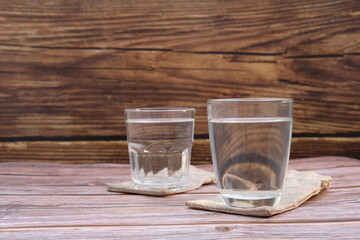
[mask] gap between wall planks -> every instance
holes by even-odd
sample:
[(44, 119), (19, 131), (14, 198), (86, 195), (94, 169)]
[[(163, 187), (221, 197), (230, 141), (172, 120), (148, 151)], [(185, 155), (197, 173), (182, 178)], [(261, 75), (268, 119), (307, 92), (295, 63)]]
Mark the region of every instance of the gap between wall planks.
[[(228, 1), (219, 5), (218, 1), (197, 2), (189, 1), (173, 1), (171, 5), (164, 1), (109, 1), (100, 3), (77, 0), (72, 4), (48, 0), (46, 5), (36, 2), (12, 1), (0, 2), (0, 29), (2, 33), (0, 40), (0, 124), (2, 161), (32, 160), (82, 162), (127, 162), (123, 109), (129, 107), (170, 106), (191, 106), (197, 108), (196, 135), (202, 137), (194, 141), (193, 162), (210, 162), (209, 146), (205, 139), (207, 134), (206, 111), (206, 100), (210, 98), (249, 97), (290, 97), (295, 100), (294, 137), (291, 157), (302, 157), (326, 155), (341, 155), (359, 158), (360, 115), (359, 111), (360, 85), (359, 80), (360, 66), (359, 1), (315, 2), (307, 0), (297, 2), (285, 1), (255, 3), (251, 1)], [(36, 139), (46, 139), (40, 143)]]

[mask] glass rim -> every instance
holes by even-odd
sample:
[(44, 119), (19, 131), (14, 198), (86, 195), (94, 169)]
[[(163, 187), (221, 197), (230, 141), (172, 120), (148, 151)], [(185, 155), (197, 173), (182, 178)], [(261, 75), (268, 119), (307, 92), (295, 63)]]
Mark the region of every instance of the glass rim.
[(210, 99), (206, 102), (209, 104), (217, 102), (287, 102), (292, 103), (293, 101), (293, 99), (289, 98), (226, 98), (222, 99)]
[(191, 112), (191, 111), (195, 112), (195, 108), (177, 107), (152, 107), (148, 108), (131, 108), (125, 109), (125, 112), (148, 112), (146, 113), (155, 112)]

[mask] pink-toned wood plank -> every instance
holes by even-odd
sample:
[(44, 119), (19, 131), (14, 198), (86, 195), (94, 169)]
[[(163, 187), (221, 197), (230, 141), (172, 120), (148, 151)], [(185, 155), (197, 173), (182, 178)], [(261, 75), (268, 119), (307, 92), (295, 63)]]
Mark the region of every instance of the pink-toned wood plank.
[[(0, 162), (0, 174), (37, 175), (60, 175), (64, 176), (69, 175), (91, 175), (101, 173), (102, 175), (118, 173), (123, 166), (124, 169), (129, 168), (129, 164), (100, 163), (78, 164), (55, 163), (47, 162)], [(346, 157), (334, 156), (326, 156), (320, 157), (298, 159), (291, 159), (289, 162), (289, 166), (298, 170), (308, 170), (323, 169), (354, 166), (360, 166), (360, 160)], [(206, 170), (211, 170), (213, 169), (211, 165), (207, 164), (208, 165), (195, 165)]]
[(206, 240), (221, 239), (296, 239), (357, 239), (360, 234), (359, 221), (352, 222), (316, 223), (310, 223), (294, 224), (290, 223), (272, 224), (240, 224), (236, 223), (216, 224), (179, 225), (167, 226), (123, 226), (119, 225), (113, 226), (85, 226), (41, 228), (21, 228), (0, 230), (0, 236), (6, 239), (22, 239), (27, 240), (31, 238), (40, 240), (45, 239), (137, 239), (141, 240), (152, 239), (202, 239)]
[(2, 207), (2, 215), (0, 228), (11, 227), (71, 226), (76, 225), (88, 226), (99, 225), (122, 225), (126, 226), (143, 225), (199, 224), (203, 223), (226, 224), (230, 222), (237, 223), (258, 223), (262, 222), (273, 223), (287, 223), (351, 221), (360, 221), (360, 211), (359, 204), (360, 188), (335, 189), (320, 194), (295, 210), (269, 218), (260, 218), (226, 214), (190, 209), (185, 206), (185, 201), (195, 199), (211, 197), (215, 194), (183, 194), (165, 197), (156, 197), (132, 195), (125, 194), (121, 195), (93, 196), (2, 196), (0, 203)]
[[(23, 163), (9, 162), (0, 163), (0, 194), (23, 194), (27, 195), (36, 194), (69, 195), (106, 194), (114, 194), (106, 192), (106, 183), (120, 181), (126, 181), (130, 179), (130, 170), (128, 164), (69, 164), (35, 163), (25, 162)], [(360, 186), (360, 182), (358, 174), (360, 171), (360, 160), (340, 157), (321, 157), (319, 158), (312, 158), (291, 160), (289, 168), (299, 170), (314, 170), (324, 175), (330, 175), (335, 179), (331, 188), (353, 187)], [(191, 194), (206, 193), (218, 193), (216, 185), (209, 185), (191, 192)], [(212, 165), (198, 165), (198, 167), (209, 171), (213, 171)]]
[[(333, 187), (313, 198), (294, 210), (268, 218), (258, 218), (190, 209), (183, 204), (188, 200), (213, 197), (218, 193), (216, 185), (208, 185), (192, 192), (164, 197), (157, 197), (112, 193), (106, 191), (105, 182), (126, 180), (130, 177), (129, 164), (77, 164), (27, 163), (0, 163), (0, 239), (15, 239), (82, 238), (151, 239), (155, 238), (164, 239), (179, 238), (200, 239), (227, 239), (244, 237), (277, 239), (283, 237), (288, 239), (313, 238), (355, 239), (359, 235), (360, 223), (360, 174), (360, 160), (338, 157), (323, 157), (321, 158), (300, 159), (290, 160), (290, 168), (300, 170), (315, 170), (320, 173), (332, 176), (334, 180)], [(201, 169), (212, 170), (212, 165), (200, 165)]]

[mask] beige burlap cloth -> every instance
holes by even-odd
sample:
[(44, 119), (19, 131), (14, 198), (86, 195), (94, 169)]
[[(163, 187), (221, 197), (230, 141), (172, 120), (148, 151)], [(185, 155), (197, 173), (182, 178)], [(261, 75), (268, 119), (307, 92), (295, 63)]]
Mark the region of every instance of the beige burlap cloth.
[(267, 217), (285, 212), (294, 209), (312, 197), (329, 188), (333, 179), (328, 176), (323, 176), (311, 171), (304, 171), (302, 172), (293, 170), (289, 170), (286, 176), (283, 188), (282, 196), (278, 205), (273, 207), (265, 206), (250, 208), (238, 208), (226, 206), (221, 197), (219, 196), (209, 199), (191, 200), (186, 202), (186, 205), (191, 208), (207, 210), (235, 214), (263, 217)]
[(209, 184), (215, 182), (215, 177), (213, 173), (208, 171), (202, 170), (194, 166), (190, 165), (189, 172), (189, 178), (187, 182), (182, 185), (184, 186), (180, 189), (167, 189), (145, 188), (137, 185), (130, 181), (126, 182), (114, 183), (107, 184), (108, 186), (108, 191), (115, 192), (129, 193), (136, 194), (148, 195), (157, 196), (164, 196), (168, 195), (177, 194), (193, 190), (198, 188), (205, 184)]

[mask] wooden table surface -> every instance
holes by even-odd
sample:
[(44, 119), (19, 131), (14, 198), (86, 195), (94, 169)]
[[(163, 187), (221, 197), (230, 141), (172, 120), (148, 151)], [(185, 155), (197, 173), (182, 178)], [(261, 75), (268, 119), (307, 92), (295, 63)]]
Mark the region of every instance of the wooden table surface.
[[(303, 170), (314, 170), (321, 174), (332, 176), (334, 180), (331, 189), (313, 198), (295, 210), (268, 218), (260, 218), (218, 213), (187, 208), (184, 204), (186, 200), (205, 198), (219, 194), (215, 185), (208, 185), (188, 193), (163, 197), (155, 197), (107, 192), (105, 183), (128, 180), (130, 176), (129, 165), (123, 164), (63, 164), (32, 162), (5, 162), (0, 164), (0, 239), (97, 239), (101, 238), (112, 239), (211, 239), (256, 238), (277, 239), (281, 238), (310, 239), (318, 238), (341, 239), (359, 239), (360, 233), (360, 160), (338, 157), (323, 157), (319, 158), (298, 159), (290, 161), (290, 169)], [(212, 165), (201, 165), (203, 169), (212, 170)]]

